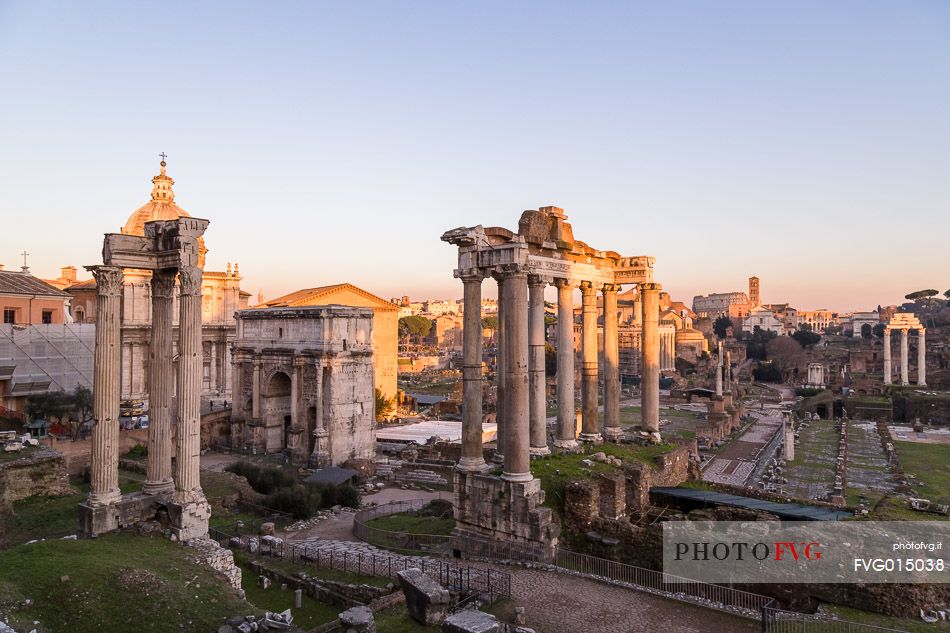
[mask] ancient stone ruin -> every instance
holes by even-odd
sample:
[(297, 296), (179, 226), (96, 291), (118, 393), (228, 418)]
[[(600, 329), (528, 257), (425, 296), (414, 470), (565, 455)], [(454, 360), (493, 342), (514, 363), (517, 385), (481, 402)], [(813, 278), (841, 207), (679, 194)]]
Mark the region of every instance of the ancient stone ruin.
[[(97, 281), (97, 320), (94, 365), (94, 395), (90, 493), (79, 507), (80, 531), (87, 535), (100, 534), (153, 517), (160, 508), (167, 512), (173, 532), (181, 541), (207, 535), (210, 508), (201, 488), (199, 475), (200, 435), (202, 269), (199, 265), (199, 241), (210, 221), (184, 217), (145, 223), (144, 235), (106, 234), (104, 242), (102, 265), (88, 267)], [(119, 488), (119, 418), (121, 362), (121, 302), (124, 268), (150, 271), (152, 324), (149, 351), (150, 418), (146, 480), (142, 492), (123, 495)], [(180, 288), (177, 355), (177, 373), (172, 341), (175, 280)], [(172, 473), (172, 400), (176, 393), (177, 434), (175, 474)]]
[[(454, 272), (464, 285), (463, 370), (463, 445), (455, 480), (456, 506), (456, 549), (477, 555), (480, 543), (496, 541), (533, 550), (541, 559), (552, 557), (558, 534), (548, 508), (541, 507), (543, 496), (539, 481), (530, 474), (530, 456), (549, 453), (545, 423), (544, 364), (544, 287), (550, 283), (558, 287), (558, 322), (573, 325), (574, 290), (580, 288), (582, 296), (582, 432), (578, 435), (575, 415), (573, 327), (558, 327), (557, 384), (558, 414), (555, 447), (569, 451), (582, 442), (593, 443), (621, 438), (617, 294), (623, 284), (636, 284), (642, 296), (642, 427), (652, 441), (659, 442), (659, 390), (660, 350), (658, 308), (660, 285), (653, 282), (653, 257), (624, 257), (613, 251), (599, 251), (576, 239), (562, 209), (545, 207), (523, 212), (516, 233), (502, 227), (463, 227), (448, 231), (440, 239), (458, 247), (458, 267)], [(498, 283), (497, 458), (504, 463), (501, 477), (483, 474), (487, 467), (482, 455), (482, 362), (481, 282), (489, 276)], [(597, 292), (602, 293), (604, 309), (604, 426), (598, 410)]]

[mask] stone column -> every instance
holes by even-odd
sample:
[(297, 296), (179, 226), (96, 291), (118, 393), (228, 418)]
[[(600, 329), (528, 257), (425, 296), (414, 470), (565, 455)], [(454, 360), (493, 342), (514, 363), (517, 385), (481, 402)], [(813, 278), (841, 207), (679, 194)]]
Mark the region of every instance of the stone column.
[(642, 283), (640, 288), (642, 311), (642, 327), (641, 400), (642, 429), (650, 435), (653, 441), (660, 441), (659, 424), (659, 323), (659, 293), (662, 285), (655, 283)]
[(724, 364), (723, 353), (723, 343), (719, 340), (718, 347), (718, 358), (715, 382), (715, 395), (722, 396), (723, 392), (723, 368)]
[(243, 417), (240, 401), (244, 398), (240, 391), (241, 379), (241, 362), (235, 353), (231, 357), (232, 366), (231, 395), (231, 412), (232, 420), (236, 420)]
[(149, 410), (148, 450), (146, 481), (142, 490), (148, 494), (162, 494), (172, 492), (174, 485), (172, 478), (172, 451), (171, 410), (174, 387), (175, 372), (173, 363), (172, 340), (173, 304), (176, 276), (175, 269), (153, 272), (151, 280), (151, 308), (152, 316), (148, 384), (150, 405)]
[(926, 386), (926, 363), (925, 340), (925, 329), (922, 328), (918, 330), (918, 373), (917, 384), (920, 386)]
[(300, 374), (301, 368), (299, 363), (304, 360), (294, 357), (292, 362), (291, 381), (290, 409), (291, 423), (291, 427), (296, 427), (300, 424), (299, 411), (300, 389), (301, 383)]
[(603, 288), (604, 310), (604, 397), (605, 435), (607, 439), (616, 440), (623, 435), (620, 423), (619, 337), (619, 328), (617, 304), (617, 294), (620, 286), (607, 284)]
[(544, 282), (537, 275), (529, 275), (528, 280), (529, 301), (528, 312), (529, 374), (529, 401), (530, 455), (545, 455), (550, 453), (547, 443), (546, 425), (545, 364)]
[(567, 279), (558, 279), (554, 282), (558, 290), (558, 329), (557, 352), (557, 399), (558, 405), (556, 446), (565, 449), (574, 449), (578, 444), (576, 437), (575, 396), (575, 353), (573, 344), (574, 322), (573, 302), (574, 298), (574, 287)]
[(219, 390), (218, 373), (217, 342), (211, 342), (209, 351), (210, 355), (209, 374), (209, 382), (208, 391), (213, 394)]
[(725, 367), (726, 381), (726, 393), (732, 394), (733, 388), (732, 390), (733, 379), (731, 359), (731, 351), (726, 350), (726, 363)]
[(93, 416), (95, 425), (92, 432), (92, 446), (90, 476), (90, 490), (87, 502), (92, 507), (107, 505), (117, 502), (121, 496), (118, 480), (119, 409), (121, 384), (121, 297), (123, 290), (123, 273), (121, 268), (109, 266), (98, 266), (91, 269), (96, 281), (97, 294), (93, 389)]
[(529, 442), (528, 336), (528, 309), (527, 274), (521, 271), (505, 272), (504, 281), (506, 334), (506, 392), (508, 416), (505, 422), (504, 470), (502, 477), (509, 481), (528, 481), (532, 479), (530, 471)]
[(322, 361), (317, 361), (315, 365), (316, 371), (316, 396), (314, 430), (314, 448), (309, 461), (310, 467), (320, 468), (328, 466), (332, 448), (329, 445), (329, 433), (324, 428), (324, 369)]
[(581, 282), (582, 300), (582, 322), (583, 326), (582, 343), (582, 429), (579, 440), (589, 442), (598, 442), (602, 439), (599, 426), (598, 397), (598, 367), (596, 291), (591, 282)]
[(891, 347), (891, 332), (890, 328), (885, 328), (883, 341), (884, 345), (883, 355), (884, 371), (884, 385), (892, 383)]
[(261, 379), (261, 363), (259, 359), (254, 359), (253, 362), (252, 389), (252, 416), (253, 420), (258, 421), (261, 416), (261, 387), (260, 383)]
[(482, 275), (480, 271), (474, 270), (462, 275), (464, 308), (463, 313), (463, 405), (462, 451), (458, 466), (459, 470), (470, 472), (479, 472), (487, 467), (483, 456), (482, 357), (482, 344), (483, 334), (481, 308), (481, 293)]
[(907, 329), (901, 329), (900, 332), (900, 367), (901, 385), (909, 385), (908, 331)]
[(507, 347), (506, 334), (507, 329), (505, 288), (504, 279), (500, 274), (492, 274), (497, 283), (497, 304), (498, 308), (497, 317), (496, 346), (496, 452), (492, 460), (497, 463), (504, 463), (506, 433), (504, 429), (507, 423), (506, 370)]
[(179, 367), (177, 385), (177, 440), (175, 490), (177, 499), (184, 503), (203, 500), (199, 472), (200, 462), (200, 405), (202, 358), (201, 335), (201, 310), (202, 296), (201, 291), (202, 271), (199, 267), (187, 266), (179, 270), (180, 301), (179, 312)]

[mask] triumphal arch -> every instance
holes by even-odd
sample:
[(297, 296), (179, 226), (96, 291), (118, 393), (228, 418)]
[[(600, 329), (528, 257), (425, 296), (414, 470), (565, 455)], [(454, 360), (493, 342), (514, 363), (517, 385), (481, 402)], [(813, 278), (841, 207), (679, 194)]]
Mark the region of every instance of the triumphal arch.
[[(167, 512), (173, 532), (182, 540), (207, 535), (210, 510), (200, 485), (200, 398), (202, 383), (202, 269), (199, 263), (200, 240), (210, 221), (203, 219), (184, 217), (144, 223), (144, 235), (105, 234), (102, 265), (87, 267), (96, 278), (97, 298), (96, 347), (94, 357), (94, 395), (90, 490), (87, 500), (79, 505), (80, 529), (86, 535), (100, 534), (152, 517), (160, 510)], [(150, 420), (146, 480), (142, 492), (122, 495), (118, 483), (122, 297), (124, 268), (150, 272), (152, 323), (149, 347), (148, 377), (150, 396)], [(177, 359), (173, 354), (173, 314), (176, 282), (179, 288)], [(172, 405), (175, 392), (174, 409), (177, 421), (175, 470), (172, 474)]]
[[(545, 339), (543, 288), (550, 283), (558, 288), (557, 392), (558, 410), (555, 449), (570, 450), (581, 444), (621, 439), (617, 292), (625, 285), (636, 284), (642, 297), (642, 425), (650, 441), (659, 442), (659, 284), (653, 282), (653, 256), (625, 257), (614, 251), (600, 251), (575, 238), (562, 208), (544, 207), (522, 213), (516, 232), (502, 227), (462, 227), (445, 232), (441, 239), (458, 247), (458, 266), (454, 273), (464, 284), (463, 371), (463, 441), (455, 480), (457, 549), (476, 555), (481, 542), (488, 546), (498, 540), (553, 555), (558, 533), (547, 508), (540, 507), (544, 497), (539, 482), (530, 473), (530, 456), (549, 453), (545, 421), (544, 347)], [(482, 361), (481, 286), (485, 278), (494, 279), (498, 284), (497, 443), (503, 466), (500, 478), (487, 474), (482, 451)], [(575, 290), (579, 288), (582, 296), (581, 433), (576, 432), (573, 331)], [(603, 297), (604, 366), (603, 423), (599, 411), (597, 293)]]

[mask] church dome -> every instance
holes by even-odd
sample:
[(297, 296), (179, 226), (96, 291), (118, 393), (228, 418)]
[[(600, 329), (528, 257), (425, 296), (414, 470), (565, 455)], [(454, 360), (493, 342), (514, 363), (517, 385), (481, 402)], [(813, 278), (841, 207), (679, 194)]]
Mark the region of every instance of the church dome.
[[(144, 235), (144, 224), (149, 221), (164, 220), (173, 220), (183, 217), (191, 216), (175, 202), (173, 188), (174, 180), (166, 174), (166, 163), (164, 159), (160, 164), (160, 174), (152, 178), (153, 188), (150, 201), (133, 212), (121, 230), (121, 234), (138, 235)], [(198, 238), (199, 248), (199, 266), (204, 268), (206, 249), (203, 238)]]

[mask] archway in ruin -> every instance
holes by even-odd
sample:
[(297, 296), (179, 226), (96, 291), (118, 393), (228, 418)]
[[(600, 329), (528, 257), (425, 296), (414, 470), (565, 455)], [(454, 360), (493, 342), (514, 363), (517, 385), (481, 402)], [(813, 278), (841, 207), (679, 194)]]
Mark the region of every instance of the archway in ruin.
[(262, 410), (266, 432), (266, 452), (273, 452), (283, 450), (286, 445), (286, 434), (287, 422), (291, 413), (291, 376), (279, 370), (270, 379), (262, 396)]

